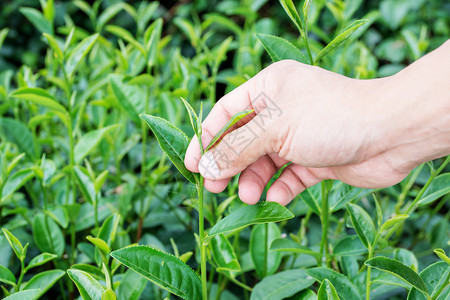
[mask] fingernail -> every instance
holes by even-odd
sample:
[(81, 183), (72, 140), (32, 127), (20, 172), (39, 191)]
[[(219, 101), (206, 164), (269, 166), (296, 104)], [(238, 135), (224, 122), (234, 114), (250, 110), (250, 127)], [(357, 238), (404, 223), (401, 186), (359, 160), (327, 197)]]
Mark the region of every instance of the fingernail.
[(203, 155), (199, 162), (199, 171), (202, 176), (206, 179), (213, 180), (217, 180), (218, 178), (221, 174), (221, 170), (219, 169), (218, 165), (215, 160), (212, 151), (208, 151), (207, 153)]

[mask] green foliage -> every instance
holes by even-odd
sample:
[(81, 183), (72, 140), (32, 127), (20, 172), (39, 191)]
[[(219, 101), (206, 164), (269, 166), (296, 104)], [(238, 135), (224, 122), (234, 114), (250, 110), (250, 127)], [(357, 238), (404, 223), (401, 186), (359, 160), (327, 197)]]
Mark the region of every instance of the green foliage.
[[(448, 7), (440, 1), (383, 0), (378, 2), (333, 0), (279, 1), (184, 1), (70, 1), (37, 0), (31, 1), (3, 1), (0, 13), (0, 206), (2, 234), (0, 238), (0, 296), (11, 299), (164, 299), (176, 296), (190, 299), (258, 299), (354, 299), (371, 298), (445, 299), (450, 292), (448, 216), (449, 204), (449, 157), (417, 167), (403, 182), (387, 189), (369, 190), (329, 181), (308, 188), (286, 208), (276, 203), (263, 201), (253, 206), (242, 204), (238, 198), (238, 180), (232, 180), (225, 191), (216, 195), (204, 191), (204, 178), (187, 170), (183, 162), (191, 135), (202, 145), (202, 120), (221, 96), (243, 83), (273, 61), (287, 59), (318, 66), (354, 78), (366, 79), (392, 75), (446, 41), (450, 35)], [(231, 117), (204, 150), (209, 150), (227, 133), (252, 116), (252, 111), (243, 111)]]

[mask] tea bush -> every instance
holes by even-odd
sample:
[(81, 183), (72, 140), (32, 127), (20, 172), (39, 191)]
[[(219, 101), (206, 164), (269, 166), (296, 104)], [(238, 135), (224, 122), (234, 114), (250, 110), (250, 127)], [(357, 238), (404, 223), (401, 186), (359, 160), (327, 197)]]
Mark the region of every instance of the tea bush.
[[(66, 1), (40, 0), (1, 3), (0, 32), (0, 207), (3, 234), (0, 238), (0, 281), (3, 295), (8, 299), (172, 299), (372, 299), (448, 299), (450, 294), (449, 223), (450, 187), (449, 157), (420, 165), (402, 182), (390, 188), (373, 190), (352, 187), (337, 181), (325, 181), (306, 190), (286, 208), (276, 203), (264, 202), (249, 207), (237, 198), (237, 181), (232, 181), (226, 191), (216, 195), (203, 191), (203, 179), (184, 168), (183, 159), (190, 136), (201, 133), (201, 121), (220, 96), (243, 83), (272, 61), (291, 59), (315, 65), (355, 78), (373, 78), (391, 75), (444, 42), (450, 34), (450, 4), (439, 1), (384, 0), (380, 1), (344, 0), (269, 1), (265, 0), (185, 1), (174, 2)], [(217, 138), (230, 126), (249, 112), (242, 112), (232, 118)]]

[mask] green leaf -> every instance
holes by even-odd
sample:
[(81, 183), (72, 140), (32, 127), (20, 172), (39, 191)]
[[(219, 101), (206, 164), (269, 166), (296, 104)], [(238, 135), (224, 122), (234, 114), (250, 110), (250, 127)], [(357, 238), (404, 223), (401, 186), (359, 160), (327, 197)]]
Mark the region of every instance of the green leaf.
[(37, 156), (36, 149), (33, 136), (29, 129), (23, 123), (10, 118), (0, 118), (0, 133), (5, 137), (7, 141), (16, 144), (20, 152), (25, 152), (32, 161), (36, 160)]
[(418, 289), (426, 294), (427, 292), (427, 288), (424, 282), (420, 276), (410, 268), (398, 261), (385, 257), (376, 257), (366, 261), (365, 265), (378, 269), (391, 274), (397, 277), (410, 284), (414, 287)]
[(303, 32), (303, 25), (302, 20), (301, 20), (297, 10), (292, 0), (280, 0), (280, 3), (287, 14), (295, 25), (296, 25), (300, 32)]
[(53, 206), (55, 207), (51, 207), (44, 211), (44, 213), (45, 213), (55, 220), (59, 225), (65, 229), (68, 227), (69, 221), (69, 215), (65, 207), (61, 206)]
[(375, 239), (375, 227), (373, 222), (367, 212), (360, 207), (354, 204), (347, 204), (347, 209), (349, 213), (355, 230), (365, 247), (368, 248), (372, 247)]
[(100, 192), (100, 191), (106, 180), (109, 173), (109, 172), (110, 171), (106, 170), (104, 171), (98, 175), (94, 182), (94, 188), (97, 193)]
[(101, 300), (102, 293), (104, 292), (105, 288), (98, 283), (91, 275), (83, 271), (75, 269), (68, 269), (67, 273), (71, 279), (75, 284), (79, 290), (80, 294), (84, 300)]
[(108, 217), (103, 223), (99, 232), (98, 237), (99, 238), (106, 242), (107, 246), (111, 248), (116, 237), (116, 235), (118, 227), (120, 220), (120, 215), (116, 213)]
[(184, 299), (201, 299), (201, 282), (199, 277), (190, 267), (174, 256), (146, 246), (131, 246), (112, 252), (111, 256), (123, 264), (159, 286)]
[(294, 45), (288, 41), (280, 37), (266, 34), (256, 33), (256, 37), (260, 40), (273, 62), (280, 61), (286, 59), (290, 59), (298, 61), (304, 63), (308, 63), (307, 59), (299, 49)]
[[(191, 125), (194, 130), (194, 131), (197, 136), (201, 136), (201, 128), (198, 127), (199, 121), (198, 117), (195, 111), (189, 103), (182, 97), (180, 97), (188, 113), (190, 120)], [(200, 128), (200, 132), (199, 131)]]
[(259, 203), (255, 205), (247, 205), (235, 211), (218, 222), (214, 226), (209, 232), (209, 236), (213, 236), (230, 231), (240, 229), (253, 224), (257, 224), (273, 222), (278, 222), (293, 218), (294, 216), (289, 210), (280, 204), (275, 202), (266, 202)]
[(1, 203), (5, 200), (21, 187), (32, 178), (35, 176), (35, 172), (33, 170), (29, 169), (23, 169), (11, 175), (8, 179), (4, 184), (2, 191), (1, 198)]
[(104, 240), (100, 239), (101, 238), (96, 238), (89, 235), (85, 238), (93, 244), (106, 255), (110, 252), (110, 248), (109, 247)]
[(321, 207), (319, 199), (320, 195), (320, 185), (315, 185), (313, 186), (308, 188), (299, 195), (301, 199), (316, 215), (320, 216), (321, 214)]
[(450, 265), (450, 258), (448, 257), (443, 249), (442, 249), (439, 248), (434, 250), (434, 253), (445, 262)]
[(121, 109), (128, 114), (129, 117), (137, 124), (141, 123), (139, 116), (139, 112), (145, 109), (144, 105), (143, 98), (147, 96), (136, 86), (129, 84), (123, 82), (122, 77), (118, 76), (111, 76), (109, 77), (112, 90), (114, 94)]
[(56, 112), (59, 112), (63, 114), (68, 118), (68, 113), (66, 109), (60, 104), (57, 101), (54, 97), (45, 90), (40, 88), (31, 88), (25, 87), (16, 90), (12, 92), (10, 96), (20, 99), (22, 99), (30, 101), (48, 108)]
[(11, 247), (15, 253), (18, 258), (22, 261), (25, 257), (24, 253), (24, 249), (21, 243), (20, 242), (11, 232), (4, 228), (2, 228), (3, 232)]
[(436, 177), (428, 187), (424, 193), (418, 204), (420, 206), (426, 205), (434, 201), (450, 192), (450, 184), (449, 186), (450, 178), (450, 173), (446, 173), (440, 175)]
[(333, 253), (337, 256), (349, 256), (360, 255), (368, 252), (364, 245), (361, 241), (358, 236), (354, 235), (350, 235), (343, 238), (338, 241), (335, 246), (333, 250)]
[(85, 156), (91, 151), (96, 148), (105, 135), (114, 129), (120, 126), (119, 124), (115, 124), (103, 128), (91, 131), (83, 135), (76, 145), (74, 150), (75, 156), (75, 162), (80, 163)]
[(53, 31), (51, 24), (45, 18), (41, 12), (36, 9), (28, 7), (23, 7), (19, 8), (19, 10), (33, 25), (34, 27), (42, 33), (46, 33), (52, 35)]
[(141, 114), (140, 116), (148, 125), (156, 137), (162, 150), (167, 154), (169, 158), (178, 170), (192, 183), (196, 184), (196, 179), (193, 174), (193, 173), (186, 169), (184, 162), (184, 157), (189, 143), (189, 139), (183, 132), (168, 121), (162, 118), (146, 114)]
[(96, 26), (96, 31), (100, 33), (102, 29), (109, 20), (110, 20), (122, 10), (124, 9), (124, 3), (120, 2), (114, 4), (109, 6), (102, 12), (98, 18)]
[(101, 297), (102, 300), (115, 300), (117, 299), (116, 294), (112, 289), (108, 289), (104, 291)]
[(7, 268), (1, 265), (0, 266), (0, 282), (10, 285), (15, 286), (16, 284), (16, 279), (13, 273)]
[(322, 283), (319, 288), (318, 293), (318, 300), (340, 300), (336, 290), (332, 284), (328, 279), (324, 279)]
[(403, 214), (398, 214), (400, 215), (395, 215), (382, 224), (380, 231), (380, 233), (381, 233), (390, 229), (397, 224), (409, 217), (409, 215)]
[(228, 240), (225, 236), (221, 234), (222, 235), (217, 235), (211, 240), (210, 245), (213, 258), (218, 267), (216, 270), (220, 272), (221, 271), (229, 271), (236, 272), (241, 270), (236, 254), (233, 248)]
[(32, 300), (37, 299), (39, 294), (40, 294), (40, 289), (29, 289), (27, 290), (22, 291), (12, 294), (5, 298), (2, 299), (4, 300)]
[(137, 273), (132, 270), (128, 270), (124, 275), (117, 289), (116, 290), (117, 298), (120, 299), (138, 300), (140, 296), (143, 292), (147, 283), (146, 279)]
[(8, 35), (9, 29), (7, 28), (2, 28), (4, 29), (0, 30), (0, 49), (1, 49), (5, 39), (6, 39), (7, 35)]
[(284, 299), (289, 297), (307, 288), (313, 284), (314, 280), (307, 275), (305, 270), (301, 269), (295, 269), (293, 270), (289, 270), (283, 271), (273, 275), (268, 276), (255, 285), (251, 294), (250, 300), (261, 300)]
[(78, 185), (82, 193), (85, 200), (92, 204), (96, 203), (96, 194), (93, 182), (85, 169), (79, 166), (75, 166), (74, 169), (75, 178)]
[(335, 38), (324, 48), (320, 51), (314, 60), (314, 64), (317, 64), (321, 59), (347, 39), (353, 32), (361, 26), (365, 24), (368, 20), (357, 20), (348, 26), (349, 27), (344, 28), (342, 32)]
[(335, 288), (338, 294), (341, 299), (350, 300), (362, 300), (362, 294), (356, 286), (344, 275), (337, 272), (333, 270), (321, 267), (318, 267), (306, 270), (307, 274), (315, 278), (317, 281), (322, 282), (327, 278)]
[(43, 253), (35, 257), (30, 261), (28, 265), (25, 269), (26, 271), (30, 270), (30, 269), (44, 264), (58, 257), (57, 256), (57, 255), (49, 253)]
[(254, 226), (251, 232), (250, 241), (250, 247), (249, 245), (252, 260), (255, 267), (255, 270), (259, 277), (263, 278), (267, 276), (275, 273), (281, 263), (282, 253), (277, 251), (269, 251), (270, 245), (274, 239), (281, 237), (281, 231), (275, 223), (267, 223), (265, 224), (259, 224)]
[[(439, 261), (427, 267), (419, 274), (425, 283), (428, 291), (432, 298), (432, 299), (446, 299), (445, 288), (442, 290), (442, 289), (446, 284), (447, 288), (449, 286), (450, 267), (444, 261)], [(408, 300), (428, 300), (420, 291), (413, 287), (408, 294)], [(438, 295), (444, 296), (443, 298), (438, 297)], [(441, 291), (440, 294), (438, 294), (439, 290)], [(447, 296), (449, 295), (447, 291)]]
[(220, 138), (221, 138), (224, 133), (239, 121), (243, 118), (250, 114), (254, 112), (254, 110), (247, 110), (234, 114), (231, 118), (221, 129), (213, 138), (208, 146), (205, 150), (206, 153)]
[(123, 28), (119, 26), (113, 25), (110, 25), (106, 26), (105, 30), (111, 33), (133, 45), (136, 49), (140, 51), (143, 56), (146, 56), (146, 52), (143, 46), (132, 36), (130, 32)]
[(377, 229), (380, 230), (383, 219), (383, 213), (381, 209), (381, 207), (377, 198), (374, 193), (373, 196), (376, 209), (377, 223)]
[(66, 62), (65, 66), (65, 70), (68, 76), (71, 76), (75, 71), (78, 66), (84, 59), (84, 58), (94, 45), (96, 41), (99, 36), (99, 34), (94, 34), (85, 38), (73, 49)]
[(305, 246), (302, 246), (292, 240), (284, 238), (276, 238), (278, 239), (274, 239), (270, 245), (270, 250), (273, 251), (283, 251), (293, 253), (297, 253), (304, 254), (312, 256), (316, 258), (321, 258), (322, 255), (320, 253), (316, 252)]
[(65, 246), (65, 242), (63, 234), (60, 228), (53, 219), (41, 213), (39, 213), (34, 217), (32, 225), (33, 236), (36, 244), (39, 249), (43, 252), (53, 253), (59, 257), (61, 257), (64, 251)]
[(32, 277), (21, 289), (24, 290), (39, 289), (39, 294), (37, 294), (36, 299), (40, 297), (46, 293), (57, 281), (65, 275), (65, 273), (63, 270), (55, 269), (41, 272)]
[[(74, 269), (86, 272), (87, 273), (96, 279), (100, 281), (105, 281), (105, 276), (101, 270), (97, 267), (92, 265), (86, 264), (75, 264), (71, 266), (71, 269)], [(79, 243), (78, 246), (80, 245)]]
[(145, 48), (147, 52), (147, 60), (148, 58), (147, 65), (148, 67), (152, 67), (155, 64), (158, 52), (158, 47), (161, 35), (162, 28), (163, 22), (162, 18), (159, 18), (153, 22), (148, 28), (144, 34)]
[(43, 35), (47, 40), (49, 45), (53, 51), (54, 55), (56, 58), (58, 62), (62, 63), (64, 59), (64, 55), (63, 52), (55, 38), (53, 36), (46, 33), (43, 33)]

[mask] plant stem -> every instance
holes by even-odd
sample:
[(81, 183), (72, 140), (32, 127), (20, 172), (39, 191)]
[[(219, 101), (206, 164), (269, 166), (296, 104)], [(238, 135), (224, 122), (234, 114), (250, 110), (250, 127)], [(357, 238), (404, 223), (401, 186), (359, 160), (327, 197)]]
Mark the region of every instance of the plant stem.
[(201, 175), (197, 185), (199, 212), (199, 238), (200, 242), (201, 260), (201, 267), (200, 274), (201, 272), (202, 290), (203, 300), (207, 300), (208, 296), (207, 290), (206, 263), (206, 247), (204, 241), (204, 227), (203, 204), (203, 197), (204, 179)]
[(24, 274), (25, 276), (25, 272), (24, 270), (25, 268), (24, 263), (24, 259), (21, 259), (21, 270), (19, 278), (16, 286), (15, 287), (15, 292), (18, 292), (20, 290), (20, 286), (23, 280)]
[[(370, 300), (370, 296), (371, 280), (371, 267), (368, 266), (367, 268), (366, 281), (366, 300)], [(374, 249), (377, 241), (375, 241), (374, 244), (369, 247), (369, 251), (368, 258), (367, 260), (371, 259), (373, 256)]]
[(267, 274), (267, 270), (268, 254), (268, 236), (269, 232), (268, 227), (268, 223), (265, 223), (265, 235), (264, 252), (264, 266), (263, 270), (264, 278)]
[(322, 232), (322, 236), (320, 248), (320, 251), (322, 255), (322, 266), (325, 258), (326, 266), (329, 267), (330, 265), (329, 261), (328, 244), (328, 239), (327, 235), (329, 223), (328, 220), (329, 213), (328, 210), (328, 191), (325, 180), (321, 184), (322, 203), (321, 214)]

